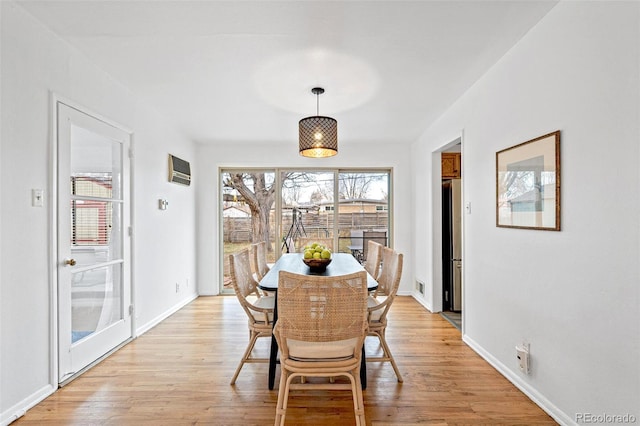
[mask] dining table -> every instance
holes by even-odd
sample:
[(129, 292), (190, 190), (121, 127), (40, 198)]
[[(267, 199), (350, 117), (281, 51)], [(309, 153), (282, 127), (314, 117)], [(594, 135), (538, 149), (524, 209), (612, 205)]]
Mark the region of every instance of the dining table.
[[(286, 253), (281, 256), (259, 282), (259, 288), (267, 292), (275, 293), (276, 300), (273, 323), (277, 323), (277, 291), (280, 271), (286, 271), (303, 275), (328, 276), (339, 276), (359, 272), (365, 270), (355, 257), (348, 253), (333, 253), (331, 263), (327, 266), (325, 270), (320, 272), (313, 270), (303, 262), (303, 253)], [(278, 348), (277, 341), (273, 335), (271, 341), (269, 364), (268, 386), (271, 391), (274, 387), (276, 363), (277, 365)], [(364, 346), (363, 344), (361, 362), (361, 369), (360, 373), (362, 388), (366, 389), (366, 364)], [(378, 285), (377, 281), (367, 272), (367, 287), (369, 292), (377, 289)]]

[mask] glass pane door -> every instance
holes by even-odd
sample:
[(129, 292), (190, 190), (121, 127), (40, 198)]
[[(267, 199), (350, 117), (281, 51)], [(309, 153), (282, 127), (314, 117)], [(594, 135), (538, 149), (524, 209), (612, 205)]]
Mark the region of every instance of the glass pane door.
[(222, 218), (223, 284), (222, 293), (233, 293), (229, 268), (229, 255), (250, 247), (252, 243), (263, 241), (267, 242), (267, 263), (274, 263), (277, 244), (274, 240), (276, 235), (274, 214), (276, 197), (275, 178), (275, 172), (271, 170), (223, 170), (220, 177), (222, 197)]
[(367, 171), (349, 171), (341, 170), (338, 176), (339, 199), (338, 216), (339, 251), (352, 253), (356, 258), (362, 262), (366, 259), (366, 249), (369, 238), (386, 246), (390, 244), (389, 222), (389, 172)]
[(122, 278), (122, 202), (122, 144), (72, 124), (71, 129), (70, 217), (71, 221), (69, 240), (71, 244), (71, 254), (76, 263), (72, 270), (71, 299), (72, 327), (71, 338), (73, 343), (107, 327), (123, 317), (121, 284)]
[(58, 248), (59, 362), (59, 377), (61, 381), (72, 376), (132, 335), (129, 310), (130, 296), (130, 282), (128, 275), (129, 236), (126, 230), (128, 222), (128, 162), (124, 161), (129, 141), (128, 134), (97, 119), (59, 103), (58, 138)]
[(331, 171), (289, 171), (281, 171), (282, 188), (281, 193), (282, 200), (281, 217), (281, 249), (283, 253), (292, 252), (299, 252), (306, 242), (317, 242), (322, 243), (335, 251), (333, 238), (334, 234), (334, 191), (335, 173)]

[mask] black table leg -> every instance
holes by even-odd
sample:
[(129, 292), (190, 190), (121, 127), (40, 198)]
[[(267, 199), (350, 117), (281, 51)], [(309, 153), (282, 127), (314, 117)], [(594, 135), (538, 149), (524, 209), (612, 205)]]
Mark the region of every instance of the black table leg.
[[(274, 386), (275, 378), (275, 373), (277, 361), (278, 347), (277, 341), (273, 333), (271, 338), (270, 355), (269, 361), (268, 382), (268, 386), (269, 390), (273, 390)], [(277, 292), (276, 290), (275, 299), (274, 312), (273, 321), (274, 327), (277, 320)]]
[(268, 386), (269, 390), (273, 390), (274, 386), (275, 378), (275, 374), (277, 359), (278, 347), (277, 342), (274, 336), (272, 336), (271, 343), (270, 354), (269, 365), (268, 382)]
[(367, 386), (366, 362), (365, 352), (364, 343), (362, 347), (361, 362), (361, 367), (360, 371), (361, 385), (363, 390), (365, 390)]

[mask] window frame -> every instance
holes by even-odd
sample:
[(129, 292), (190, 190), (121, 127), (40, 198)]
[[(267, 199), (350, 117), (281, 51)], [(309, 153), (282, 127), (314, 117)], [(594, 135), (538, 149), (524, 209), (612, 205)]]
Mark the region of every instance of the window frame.
[[(333, 235), (336, 251), (338, 247), (340, 224), (337, 218), (340, 213), (339, 180), (341, 174), (350, 173), (359, 173), (386, 174), (387, 178), (386, 189), (387, 193), (386, 208), (379, 210), (376, 206), (376, 212), (387, 211), (387, 243), (389, 247), (393, 247), (394, 228), (393, 212), (394, 198), (393, 167), (368, 167), (364, 168), (352, 167), (333, 167), (329, 168), (321, 167), (235, 167), (219, 167), (218, 171), (219, 187), (218, 207), (219, 217), (218, 234), (220, 235), (219, 242), (219, 290), (221, 294), (228, 294), (233, 293), (233, 289), (225, 289), (224, 284), (225, 247), (223, 210), (225, 205), (224, 194), (225, 194), (223, 176), (230, 173), (274, 173), (274, 185), (280, 190), (276, 191), (273, 206), (274, 214), (273, 233), (270, 238), (275, 250), (275, 261), (282, 255), (280, 248), (282, 229), (282, 174), (288, 172), (333, 173), (333, 205), (325, 204), (325, 211), (334, 215), (331, 233)], [(326, 207), (331, 207), (329, 211)]]

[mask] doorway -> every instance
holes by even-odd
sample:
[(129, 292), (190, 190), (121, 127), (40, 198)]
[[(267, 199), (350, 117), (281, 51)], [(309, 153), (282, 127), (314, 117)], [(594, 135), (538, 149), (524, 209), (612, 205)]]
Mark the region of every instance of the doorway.
[(461, 312), (462, 308), (461, 301), (461, 272), (462, 262), (461, 239), (461, 183), (459, 178), (443, 180), (442, 187), (442, 210), (443, 208), (442, 219), (443, 228), (442, 232), (443, 254), (443, 311)]
[(74, 377), (97, 360), (132, 337), (131, 312), (130, 247), (130, 206), (129, 193), (130, 171), (129, 156), (130, 134), (104, 121), (61, 102), (57, 102), (57, 252), (56, 257), (58, 293), (58, 382), (62, 383)]
[(441, 260), (442, 276), (442, 316), (458, 329), (462, 330), (462, 315), (463, 311), (462, 300), (462, 267), (463, 263), (462, 236), (462, 165), (461, 139), (445, 148), (441, 155), (441, 221), (442, 227), (441, 232), (442, 256)]

